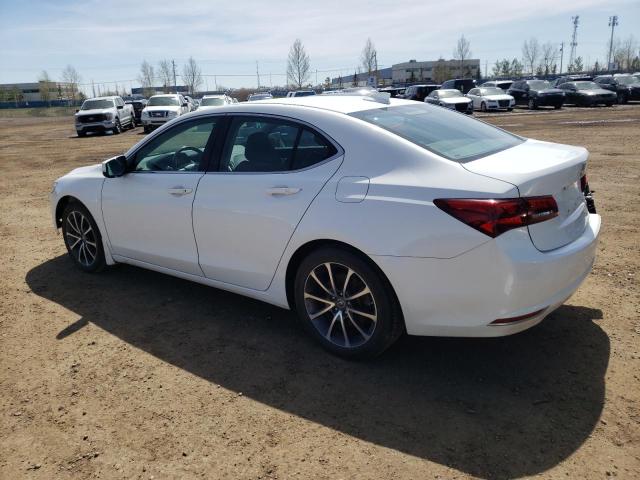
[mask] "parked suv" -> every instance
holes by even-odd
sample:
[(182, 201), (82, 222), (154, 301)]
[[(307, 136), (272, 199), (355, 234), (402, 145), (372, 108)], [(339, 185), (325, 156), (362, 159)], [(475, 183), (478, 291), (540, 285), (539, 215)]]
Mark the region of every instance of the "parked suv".
[(425, 85), (415, 85), (407, 87), (402, 98), (409, 100), (413, 100), (417, 101), (424, 102), (426, 97), (433, 91), (439, 89), (441, 85), (435, 84), (427, 84)]
[(600, 104), (604, 104), (608, 107), (612, 106), (616, 101), (616, 94), (608, 90), (602, 88), (599, 84), (589, 81), (577, 81), (573, 82), (566, 82), (557, 87), (565, 91), (565, 103), (573, 104), (577, 106), (592, 106)]
[(180, 116), (189, 113), (189, 105), (182, 95), (178, 94), (162, 94), (152, 96), (149, 100), (146, 107), (143, 109), (141, 117), (144, 127), (145, 133), (148, 133), (154, 128), (163, 124), (172, 119)]
[(523, 80), (515, 81), (506, 93), (514, 97), (516, 104), (523, 105), (528, 105), (529, 109), (536, 109), (541, 106), (552, 106), (556, 109), (560, 109), (564, 103), (565, 97), (564, 92), (557, 88), (552, 87), (548, 81), (535, 79), (533, 80)]
[(604, 75), (595, 77), (594, 82), (599, 84), (601, 88), (615, 92), (617, 96), (617, 101), (620, 105), (626, 103), (630, 100), (640, 100), (640, 80), (635, 76), (628, 74), (617, 74), (613, 75)]
[(103, 133), (108, 130), (115, 134), (120, 133), (123, 128), (134, 128), (135, 124), (133, 107), (126, 104), (120, 96), (109, 96), (107, 97), (98, 97), (85, 100), (80, 109), (76, 111), (75, 118), (75, 125), (78, 137), (84, 137), (89, 132), (99, 132)]
[(456, 89), (460, 91), (464, 94), (468, 93), (472, 89), (476, 87), (476, 82), (472, 79), (452, 79), (444, 82), (440, 88), (445, 89)]
[(563, 84), (568, 82), (587, 81), (592, 81), (594, 76), (588, 75), (566, 75), (557, 78), (552, 84), (553, 86), (558, 87)]

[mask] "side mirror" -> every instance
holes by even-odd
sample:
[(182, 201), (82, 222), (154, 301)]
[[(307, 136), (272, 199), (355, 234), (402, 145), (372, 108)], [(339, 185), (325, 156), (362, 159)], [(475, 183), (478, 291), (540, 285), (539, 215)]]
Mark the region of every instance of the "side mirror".
[(182, 104), (182, 107), (188, 107), (188, 102), (187, 104), (186, 102)]
[(78, 113), (79, 111), (79, 109), (77, 109), (76, 108), (75, 113)]
[(125, 155), (121, 155), (105, 160), (102, 164), (102, 168), (103, 176), (107, 178), (114, 178), (123, 176), (126, 172), (127, 168), (127, 163)]
[(118, 110), (122, 110), (124, 107), (122, 105), (118, 105), (117, 108)]

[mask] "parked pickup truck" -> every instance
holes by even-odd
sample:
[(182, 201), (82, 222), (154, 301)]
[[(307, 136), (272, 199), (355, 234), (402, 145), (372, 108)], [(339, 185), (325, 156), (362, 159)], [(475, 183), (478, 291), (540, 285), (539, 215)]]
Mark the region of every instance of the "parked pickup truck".
[(125, 128), (135, 128), (135, 123), (134, 110), (132, 105), (125, 104), (122, 98), (118, 96), (111, 96), (107, 97), (99, 97), (85, 100), (80, 108), (75, 115), (75, 124), (77, 133), (79, 137), (83, 137), (89, 132), (104, 132), (109, 130), (116, 134), (120, 133)]

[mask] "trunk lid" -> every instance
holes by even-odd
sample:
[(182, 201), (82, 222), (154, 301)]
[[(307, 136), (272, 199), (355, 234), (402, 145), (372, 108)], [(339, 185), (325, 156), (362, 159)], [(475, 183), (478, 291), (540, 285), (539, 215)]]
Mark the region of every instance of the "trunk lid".
[(552, 195), (558, 206), (558, 216), (546, 221), (528, 226), (530, 237), (536, 248), (541, 251), (548, 251), (567, 245), (581, 236), (588, 224), (588, 212), (584, 195), (581, 189), (580, 179), (584, 175), (588, 153), (584, 148), (532, 140), (528, 140), (520, 145), (480, 159), (462, 164), (464, 168), (474, 173), (509, 182), (518, 188), (521, 197)]

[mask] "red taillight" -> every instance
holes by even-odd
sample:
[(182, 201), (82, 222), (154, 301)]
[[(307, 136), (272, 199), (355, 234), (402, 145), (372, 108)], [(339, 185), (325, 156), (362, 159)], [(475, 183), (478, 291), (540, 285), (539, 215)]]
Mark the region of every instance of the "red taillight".
[(541, 222), (556, 217), (558, 213), (558, 205), (552, 196), (535, 197), (504, 199), (437, 199), (433, 201), (437, 207), (473, 228), (491, 237), (495, 237), (509, 230)]

